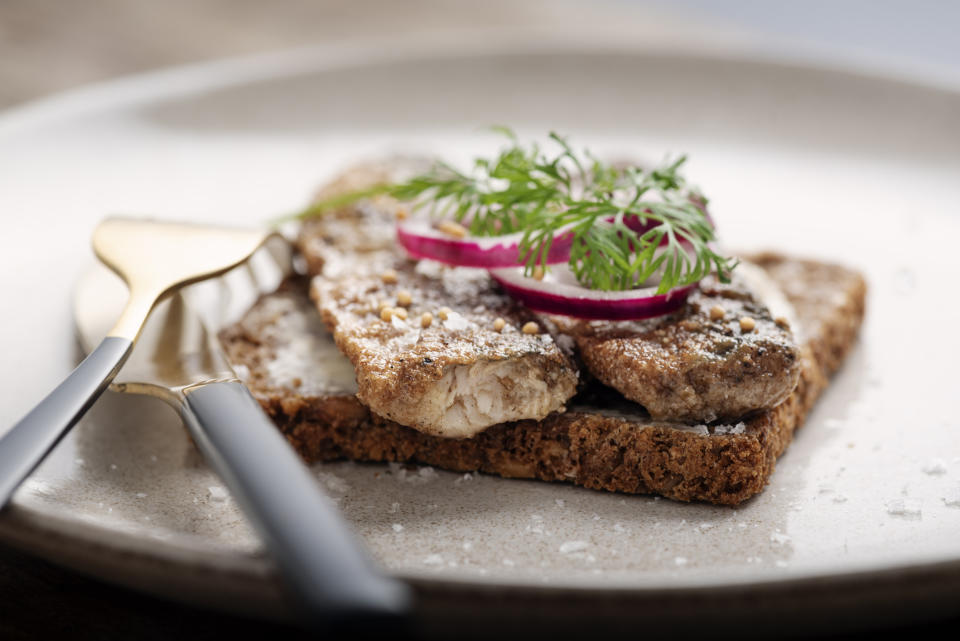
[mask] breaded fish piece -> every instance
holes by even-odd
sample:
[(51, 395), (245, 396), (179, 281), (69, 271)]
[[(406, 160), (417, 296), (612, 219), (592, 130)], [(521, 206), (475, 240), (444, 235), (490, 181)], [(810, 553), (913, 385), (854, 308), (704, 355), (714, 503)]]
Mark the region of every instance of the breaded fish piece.
[(577, 390), (578, 374), (552, 337), (537, 324), (535, 315), (519, 306), (496, 288), (484, 271), (427, 264), (400, 260), (389, 273), (313, 278), (310, 293), (339, 349), (355, 365), (359, 399), (379, 415), (430, 434), (460, 438), (472, 436), (493, 424), (524, 419), (541, 419), (562, 408)]
[[(419, 267), (403, 258), (395, 243), (395, 220), (404, 205), (388, 198), (364, 200), (305, 222), (297, 241), (312, 276), (311, 294), (338, 347), (356, 367), (359, 399), (376, 413), (400, 423), (431, 434), (466, 438), (498, 422), (540, 418), (560, 409), (575, 392), (578, 379), (576, 369), (547, 332), (523, 333), (523, 326), (538, 319), (500, 292), (483, 271), (447, 268), (426, 263)], [(387, 162), (356, 165), (332, 181), (317, 194), (320, 200), (348, 191), (363, 189), (425, 168), (423, 159), (399, 158)], [(409, 293), (410, 302), (402, 304), (399, 292)], [(382, 312), (383, 305), (403, 311)]]
[[(307, 271), (311, 274), (324, 274), (331, 277), (343, 273), (354, 273), (358, 270), (381, 271), (393, 263), (397, 255), (395, 224), (398, 214), (406, 211), (406, 206), (391, 198), (377, 197), (347, 205), (306, 220), (301, 225), (296, 242), (298, 249), (307, 262)], [(356, 164), (335, 177), (317, 192), (314, 201), (319, 202), (354, 191), (360, 191), (377, 185), (404, 179), (428, 168), (431, 164), (427, 159), (405, 156)]]
[[(790, 311), (777, 287), (755, 266), (745, 263), (738, 267), (730, 284), (722, 284), (712, 277), (703, 280), (682, 309), (668, 316), (633, 322), (580, 322), (552, 316), (560, 330), (574, 336), (579, 354), (586, 368), (599, 380), (645, 408), (654, 420), (706, 422), (741, 417), (753, 411), (774, 407), (785, 399), (796, 387), (800, 371), (800, 349), (790, 330)], [(773, 314), (761, 294), (778, 302), (779, 312)]]

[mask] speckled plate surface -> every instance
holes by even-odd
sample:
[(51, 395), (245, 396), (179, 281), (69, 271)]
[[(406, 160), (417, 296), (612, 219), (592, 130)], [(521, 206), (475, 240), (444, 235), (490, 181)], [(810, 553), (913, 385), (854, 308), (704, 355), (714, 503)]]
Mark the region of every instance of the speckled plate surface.
[[(841, 261), (865, 271), (871, 287), (863, 338), (781, 461), (766, 493), (734, 509), (596, 492), (575, 487), (420, 469), (346, 463), (319, 465), (314, 471), (385, 567), (421, 587), (425, 617), (466, 616), (496, 604), (501, 613), (538, 614), (554, 620), (606, 605), (618, 616), (658, 621), (715, 613), (805, 617), (815, 609), (887, 606), (885, 616), (905, 618), (954, 607), (960, 576), (960, 438), (954, 405), (960, 307), (951, 293), (960, 267), (953, 246), (960, 235), (960, 93), (880, 77), (643, 45), (627, 38), (488, 38), (462, 39), (456, 54), (444, 43), (314, 51), (158, 74), (56, 98), (0, 117), (0, 195), (3, 310), (0, 426), (12, 424), (78, 359), (70, 315), (71, 285), (91, 259), (85, 240), (98, 218), (109, 213), (149, 214), (179, 219), (255, 222), (299, 207), (319, 182), (350, 160), (393, 151), (437, 152), (460, 160), (499, 143), (477, 127), (507, 122), (526, 135), (557, 129), (600, 153), (658, 160), (668, 152), (689, 152), (689, 173), (709, 196), (726, 242), (748, 249), (768, 248)], [(156, 400), (107, 395), (24, 486), (0, 521), (2, 539), (99, 576), (176, 598), (281, 616), (272, 570), (236, 505), (191, 448), (173, 412)]]

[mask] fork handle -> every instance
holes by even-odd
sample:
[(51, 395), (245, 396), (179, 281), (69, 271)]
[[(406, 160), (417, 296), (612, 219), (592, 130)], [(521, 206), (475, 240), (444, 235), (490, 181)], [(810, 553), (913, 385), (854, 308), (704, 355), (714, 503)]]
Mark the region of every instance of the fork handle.
[(111, 336), (104, 339), (77, 367), (65, 380), (5, 434), (0, 439), (0, 508), (6, 505), (19, 485), (32, 472), (59, 441), (80, 419), (113, 379), (130, 354), (132, 343), (129, 339)]
[(409, 594), (406, 586), (379, 573), (333, 505), (322, 493), (315, 479), (245, 387), (237, 382), (217, 382), (186, 389), (182, 412), (184, 420), (202, 452), (230, 489), (233, 495), (262, 538), (298, 603), (315, 622), (344, 623), (399, 620), (409, 608)]

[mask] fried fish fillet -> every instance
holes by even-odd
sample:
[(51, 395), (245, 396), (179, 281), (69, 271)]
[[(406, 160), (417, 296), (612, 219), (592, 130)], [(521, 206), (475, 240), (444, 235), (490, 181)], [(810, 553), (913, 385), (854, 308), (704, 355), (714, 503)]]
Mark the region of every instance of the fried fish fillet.
[[(355, 273), (359, 270), (380, 272), (394, 262), (397, 254), (395, 224), (397, 213), (405, 207), (393, 199), (381, 197), (349, 204), (304, 221), (297, 236), (297, 246), (306, 263), (308, 273), (335, 276), (341, 273)], [(315, 202), (331, 199), (349, 192), (364, 190), (379, 184), (400, 180), (428, 167), (429, 163), (422, 158), (398, 157), (376, 162), (366, 162), (355, 165), (337, 176), (321, 188), (316, 195)]]
[[(356, 367), (357, 397), (377, 414), (427, 433), (452, 437), (468, 437), (494, 424), (512, 420), (539, 419), (561, 409), (576, 390), (579, 374), (548, 332), (523, 333), (523, 326), (538, 319), (498, 290), (484, 271), (447, 268), (424, 263), (420, 268), (400, 255), (395, 243), (394, 220), (404, 205), (386, 197), (354, 203), (304, 223), (297, 241), (313, 279), (310, 292), (338, 347)], [(388, 162), (357, 165), (332, 181), (317, 194), (320, 200), (394, 179), (425, 167), (425, 160), (400, 158)], [(407, 293), (411, 301), (401, 305), (401, 300)], [(382, 312), (384, 305), (400, 311)]]
[(499, 291), (483, 271), (414, 263), (400, 259), (386, 277), (382, 274), (341, 275), (335, 278), (316, 276), (311, 283), (311, 295), (339, 349), (355, 366), (359, 400), (380, 415), (428, 434), (466, 438), (500, 422), (541, 418), (564, 408), (565, 402), (577, 391), (578, 373), (552, 337), (536, 323), (536, 317)]
[[(747, 263), (738, 266), (731, 283), (723, 284), (712, 277), (703, 280), (682, 309), (668, 316), (635, 322), (579, 322), (553, 316), (560, 330), (574, 336), (579, 355), (588, 371), (599, 380), (645, 408), (655, 420), (711, 422), (720, 419), (734, 419), (754, 411), (774, 407), (784, 400), (796, 386), (800, 372), (800, 349), (790, 330), (790, 311), (778, 289), (760, 269)], [(771, 312), (768, 302), (780, 311)]]

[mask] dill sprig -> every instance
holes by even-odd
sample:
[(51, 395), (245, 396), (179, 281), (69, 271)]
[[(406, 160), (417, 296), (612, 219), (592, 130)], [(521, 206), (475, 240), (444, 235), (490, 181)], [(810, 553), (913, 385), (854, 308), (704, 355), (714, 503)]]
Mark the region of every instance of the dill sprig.
[(546, 268), (546, 259), (557, 234), (573, 234), (569, 265), (581, 285), (597, 290), (624, 290), (636, 288), (655, 278), (659, 280), (658, 293), (696, 282), (713, 271), (726, 283), (737, 261), (717, 254), (710, 245), (715, 233), (705, 211), (707, 199), (688, 186), (679, 172), (687, 158), (683, 156), (649, 172), (633, 166), (621, 167), (603, 163), (586, 151), (578, 156), (566, 139), (552, 132), (549, 138), (558, 148), (555, 154), (547, 154), (535, 143), (523, 146), (509, 129), (498, 128), (510, 141), (493, 159), (476, 158), (470, 173), (464, 173), (446, 163), (438, 162), (430, 170), (405, 181), (336, 196), (315, 204), (297, 216), (304, 219), (375, 195), (386, 195), (411, 204), (411, 209), (428, 209), (431, 216), (458, 221), (474, 236), (494, 236), (522, 232), (518, 260), (530, 276), (538, 265)]

